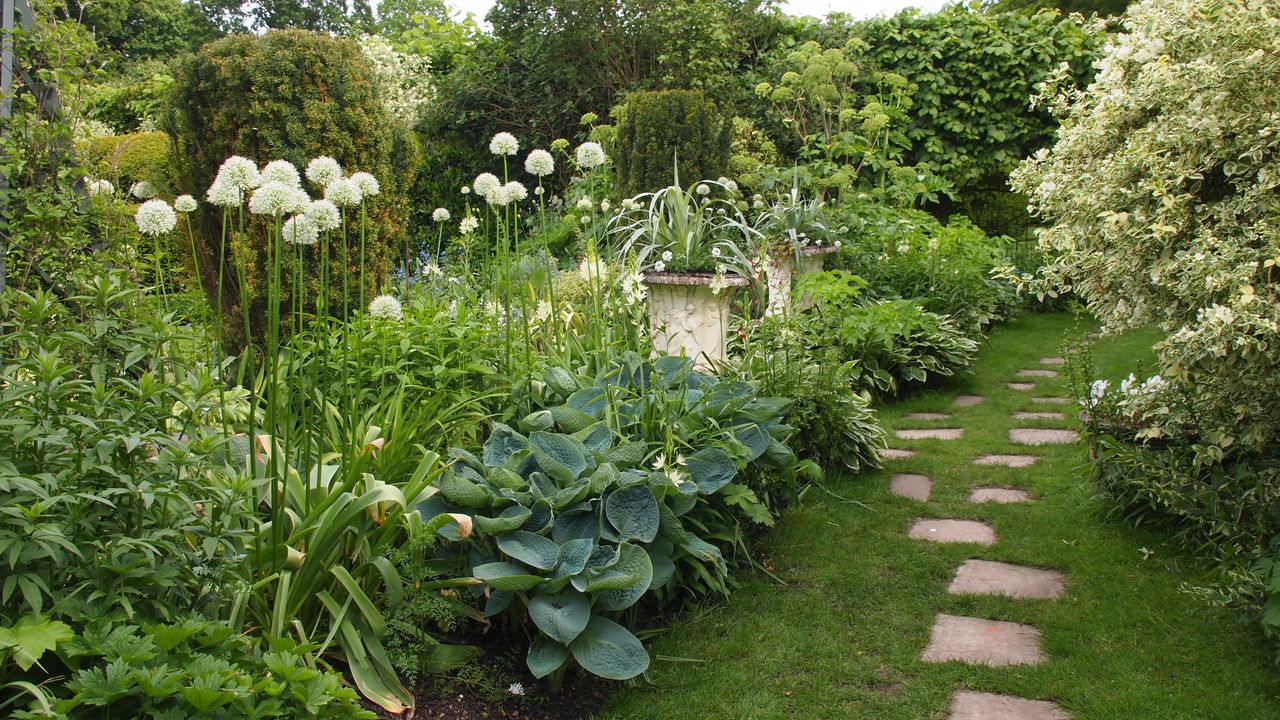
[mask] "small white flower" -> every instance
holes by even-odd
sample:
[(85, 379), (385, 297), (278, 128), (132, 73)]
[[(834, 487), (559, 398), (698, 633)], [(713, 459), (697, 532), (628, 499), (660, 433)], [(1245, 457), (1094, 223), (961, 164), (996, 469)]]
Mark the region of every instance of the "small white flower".
[(342, 170), (340, 164), (333, 158), (326, 156), (320, 156), (313, 159), (308, 163), (305, 173), (307, 178), (318, 187), (323, 188), (342, 176)]
[(489, 149), (492, 154), (502, 156), (513, 155), (517, 153), (519, 149), (519, 143), (515, 136), (506, 132), (499, 132), (492, 137), (489, 145)]
[(85, 177), (86, 189), (91, 197), (104, 196), (114, 195), (115, 189), (114, 185), (110, 181), (103, 179), (93, 180)]
[(534, 195), (541, 197), (544, 193), (544, 190), (542, 186), (537, 186), (533, 191)]
[(152, 199), (143, 203), (139, 208), (135, 216), (135, 220), (139, 233), (150, 236), (158, 236), (170, 232), (176, 225), (176, 216), (172, 207), (162, 200)]
[(198, 209), (198, 203), (190, 194), (183, 194), (176, 197), (174, 201), (174, 209), (179, 212), (186, 213), (193, 212)]
[(699, 183), (695, 189), (698, 195), (705, 196), (710, 195), (710, 188), (707, 184), (703, 183)]
[(448, 222), (451, 218), (451, 213), (445, 208), (441, 207), (435, 209), (432, 214), (432, 220), (437, 223), (441, 223)]
[(380, 295), (372, 300), (369, 306), (369, 313), (371, 317), (380, 320), (384, 320), (399, 321), (403, 320), (403, 309), (401, 303), (394, 297), (390, 295)]
[(318, 241), (319, 229), (314, 221), (305, 214), (298, 214), (285, 221), (281, 228), (283, 240), (292, 244), (301, 245), (313, 245)]
[(134, 183), (130, 188), (128, 194), (140, 200), (147, 200), (155, 197), (156, 193), (155, 188), (147, 181), (143, 180)]
[(460, 191), (461, 193), (465, 195), (470, 194), (471, 190), (472, 189), (468, 186), (463, 186)]
[(576, 150), (576, 159), (579, 166), (584, 169), (591, 169), (600, 166), (606, 161), (606, 156), (602, 147), (599, 143), (591, 142), (587, 142), (580, 145)]
[(607, 199), (603, 199), (600, 203), (600, 208), (602, 212), (607, 213), (611, 206)]
[(478, 228), (479, 222), (478, 218), (471, 216), (467, 216), (460, 221), (459, 228), (460, 234), (465, 235), (469, 234)]
[(712, 257), (719, 258), (722, 254), (722, 250), (718, 247), (714, 247), (711, 251)]
[(587, 197), (583, 197), (577, 201), (576, 205), (577, 209), (590, 211), (594, 209), (594, 204), (591, 198)]
[(583, 226), (590, 224), (591, 220), (590, 216), (584, 215), (580, 217), (580, 224), (585, 225)]
[[(223, 161), (213, 185), (221, 184), (228, 190), (234, 190), (244, 192), (258, 187), (263, 182), (260, 171), (254, 162), (241, 156), (232, 156)], [(209, 191), (212, 195), (212, 186)]]
[(1102, 400), (1105, 395), (1109, 385), (1108, 381), (1104, 379), (1100, 379), (1095, 381), (1091, 386), (1090, 393), (1090, 405), (1095, 406)]
[(338, 208), (332, 201), (325, 199), (320, 199), (309, 202), (305, 212), (319, 231), (326, 231), (337, 229), (341, 224), (341, 214)]
[(660, 260), (655, 263), (654, 268), (655, 272), (661, 273), (665, 271), (666, 265), (664, 261)]
[(351, 175), (350, 179), (360, 190), (362, 200), (378, 195), (380, 192), (380, 183), (373, 175), (367, 172), (356, 172)]
[(508, 692), (513, 695), (521, 696), (525, 695), (525, 689), (522, 683), (516, 682), (511, 684), (508, 688)]
[(518, 202), (522, 201), (528, 197), (528, 192), (525, 186), (521, 183), (517, 181), (511, 181), (503, 186), (503, 191), (507, 198), (507, 202)]
[(762, 200), (754, 200), (751, 206), (755, 209), (762, 209), (765, 204)]
[(261, 180), (262, 184), (273, 182), (281, 183), (289, 187), (301, 187), (301, 178), (296, 167), (291, 163), (281, 158), (268, 163), (261, 171)]
[(669, 250), (662, 252), (661, 258), (663, 262), (670, 262), (673, 258), (673, 253)]
[(223, 207), (237, 207), (242, 203), (241, 191), (229, 184), (221, 182), (215, 182), (209, 189), (207, 193), (207, 197), (210, 203), (216, 206)]
[(295, 198), (290, 187), (277, 181), (271, 181), (260, 186), (252, 193), (249, 203), (249, 211), (254, 214), (267, 215), (274, 215), (286, 212), (295, 203)]
[(836, 240), (833, 244), (833, 248), (840, 249), (842, 246), (842, 241), (838, 240)]
[(544, 177), (554, 172), (555, 166), (554, 160), (552, 156), (548, 151), (541, 149), (535, 149), (529, 153), (525, 161), (525, 168), (528, 173), (540, 177)]
[(433, 261), (429, 261), (422, 269), (422, 273), (428, 277), (441, 277), (444, 275), (443, 271), (437, 263)]
[(736, 194), (739, 190), (739, 186), (734, 180), (728, 180), (723, 183), (729, 191)]
[(363, 196), (359, 187), (351, 178), (340, 178), (327, 185), (324, 192), (324, 198), (332, 202), (336, 207), (352, 207), (360, 204)]

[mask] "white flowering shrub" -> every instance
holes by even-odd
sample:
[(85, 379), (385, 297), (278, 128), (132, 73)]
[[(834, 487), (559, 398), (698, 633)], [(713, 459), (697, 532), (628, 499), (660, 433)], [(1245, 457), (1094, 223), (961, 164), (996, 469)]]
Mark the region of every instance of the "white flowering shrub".
[(435, 91), (431, 74), (430, 60), (427, 56), (398, 52), (387, 39), (379, 35), (363, 35), (359, 42), (363, 54), (370, 63), (381, 86), (382, 99), (389, 113), (410, 127), (415, 126), (421, 113), (435, 97)]
[(1051, 259), (1039, 277), (1023, 284), (1042, 296), (1070, 292), (1085, 300), (1109, 331), (1156, 323), (1168, 333), (1158, 348), (1164, 378), (1187, 393), (1187, 415), (1169, 419), (1170, 424), (1192, 427), (1212, 455), (1230, 447), (1257, 448), (1280, 435), (1280, 293), (1276, 265), (1280, 260), (1280, 113), (1276, 113), (1275, 90), (1280, 81), (1280, 13), (1275, 3), (1240, 0), (1150, 0), (1132, 5), (1123, 30), (1104, 49), (1095, 82), (1084, 90), (1063, 90), (1050, 81), (1042, 95), (1063, 121), (1056, 145), (1027, 160), (1013, 175), (1013, 186), (1031, 197), (1032, 209), (1047, 221), (1039, 242)]

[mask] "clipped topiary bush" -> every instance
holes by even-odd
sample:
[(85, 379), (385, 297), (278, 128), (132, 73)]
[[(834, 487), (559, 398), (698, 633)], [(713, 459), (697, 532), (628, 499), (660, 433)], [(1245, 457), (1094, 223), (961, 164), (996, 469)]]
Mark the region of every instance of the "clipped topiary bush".
[(614, 112), (618, 119), (614, 154), (621, 186), (625, 193), (634, 194), (652, 191), (671, 184), (674, 163), (678, 157), (680, 177), (688, 182), (723, 176), (728, 169), (732, 128), (731, 119), (722, 114), (714, 103), (706, 99), (700, 90), (664, 90), (635, 92)]
[(164, 188), (171, 184), (172, 176), (169, 165), (169, 157), (171, 146), (169, 137), (164, 132), (140, 132), (135, 133), (92, 138), (79, 142), (78, 148), (85, 163), (94, 169), (98, 176), (109, 179), (120, 188), (126, 190), (135, 182), (147, 181), (157, 188)]
[[(409, 208), (407, 193), (414, 180), (420, 151), (410, 132), (389, 115), (370, 67), (357, 42), (316, 33), (290, 30), (228, 37), (208, 45), (176, 66), (174, 151), (180, 190), (203, 198), (225, 158), (237, 154), (262, 163), (276, 159), (288, 160), (301, 171), (313, 157), (328, 156), (337, 160), (345, 172), (368, 171), (380, 182), (381, 192), (350, 213), (344, 248), (341, 230), (326, 234), (330, 308), (339, 313), (375, 296), (386, 278), (396, 249), (401, 247)], [(264, 274), (253, 269), (265, 267), (268, 220), (246, 214), (244, 235), (234, 231), (222, 253), (222, 209), (203, 204), (196, 216), (198, 254), (205, 289), (217, 293), (219, 263), (226, 263), (221, 303), (230, 316), (240, 315), (240, 294), (235, 282), (235, 262), (245, 262), (255, 336), (260, 333), (266, 300)], [(318, 245), (304, 249), (301, 295), (309, 305), (318, 294), (324, 248)], [(362, 228), (364, 257), (364, 288), (358, 283)], [(309, 184), (306, 189), (316, 198), (324, 191)], [(237, 323), (227, 323), (227, 331), (235, 334)]]

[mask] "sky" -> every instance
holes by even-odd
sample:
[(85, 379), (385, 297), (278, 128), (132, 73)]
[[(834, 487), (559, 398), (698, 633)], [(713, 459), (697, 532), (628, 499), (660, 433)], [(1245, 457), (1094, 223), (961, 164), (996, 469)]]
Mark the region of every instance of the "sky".
[[(908, 7), (914, 7), (927, 11), (936, 10), (955, 0), (787, 0), (781, 3), (784, 12), (793, 15), (809, 15), (821, 18), (832, 11), (843, 12), (859, 18), (869, 17), (885, 13), (891, 14)], [(456, 8), (462, 14), (469, 12), (482, 19), (493, 4), (493, 0), (447, 0), (448, 4)]]

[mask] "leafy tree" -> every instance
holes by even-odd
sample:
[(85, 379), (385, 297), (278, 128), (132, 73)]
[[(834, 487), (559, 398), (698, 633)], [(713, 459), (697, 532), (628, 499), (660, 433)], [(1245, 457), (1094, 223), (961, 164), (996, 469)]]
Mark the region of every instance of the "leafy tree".
[(1125, 12), (1133, 0), (988, 0), (983, 3), (984, 8), (994, 12), (1023, 12), (1033, 14), (1043, 10), (1056, 10), (1064, 14), (1077, 13), (1087, 16), (1095, 14), (1103, 16), (1118, 16)]
[(199, 10), (198, 6), (179, 0), (67, 0), (66, 11), (70, 18), (78, 20), (93, 31), (100, 45), (120, 53), (128, 61), (167, 58), (184, 51), (189, 51), (217, 36), (218, 30)]
[(372, 24), (372, 17), (367, 0), (356, 0), (354, 12), (349, 15), (346, 0), (195, 0), (208, 21), (227, 33), (293, 28), (325, 32), (344, 33), (353, 26), (353, 16), (356, 27), (363, 23)]
[(732, 124), (701, 91), (691, 90), (637, 91), (619, 108), (615, 158), (623, 191), (633, 195), (671, 185), (677, 160), (682, 183), (687, 186), (704, 179), (714, 179), (723, 175), (728, 166)]

